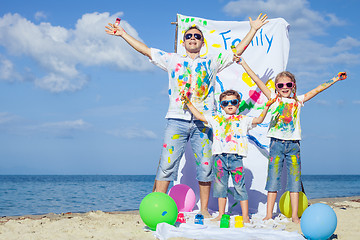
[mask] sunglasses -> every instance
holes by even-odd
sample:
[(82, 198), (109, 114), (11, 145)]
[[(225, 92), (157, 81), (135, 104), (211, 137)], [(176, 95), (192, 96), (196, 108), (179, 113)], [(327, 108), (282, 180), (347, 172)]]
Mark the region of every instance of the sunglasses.
[(221, 106), (223, 107), (227, 107), (229, 104), (234, 106), (238, 105), (239, 101), (238, 99), (233, 99), (231, 100), (224, 100), (220, 102)]
[(289, 88), (293, 88), (295, 84), (296, 83), (290, 82), (286, 83), (285, 85), (284, 83), (278, 83), (276, 84), (277, 88), (279, 88), (280, 89), (285, 87), (286, 84), (286, 87)]
[(195, 33), (196, 34), (189, 33), (185, 35), (185, 39), (188, 40), (192, 38), (193, 35), (195, 39), (199, 40), (203, 39), (202, 38), (201, 34)]

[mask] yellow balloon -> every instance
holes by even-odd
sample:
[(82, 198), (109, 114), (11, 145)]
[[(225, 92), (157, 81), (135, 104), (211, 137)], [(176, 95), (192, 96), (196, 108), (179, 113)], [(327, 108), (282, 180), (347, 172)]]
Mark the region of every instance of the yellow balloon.
[[(287, 191), (281, 196), (279, 203), (279, 207), (282, 214), (289, 218), (291, 218), (292, 212), (290, 198), (290, 193), (291, 192)], [(303, 213), (308, 206), (308, 200), (306, 196), (303, 192), (299, 192), (299, 200), (298, 213), (298, 217), (301, 217)]]

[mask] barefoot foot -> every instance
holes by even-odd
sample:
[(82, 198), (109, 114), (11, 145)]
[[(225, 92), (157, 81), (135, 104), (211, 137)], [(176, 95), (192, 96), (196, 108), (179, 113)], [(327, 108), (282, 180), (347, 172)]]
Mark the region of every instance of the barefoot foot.
[(243, 223), (250, 223), (250, 219), (249, 216), (243, 216)]
[(296, 216), (297, 217), (292, 217), (292, 222), (296, 223), (297, 224), (301, 223), (300, 222), (300, 219)]
[(263, 218), (263, 221), (265, 221), (273, 218), (271, 217), (273, 216), (265, 216), (267, 217)]
[(204, 217), (205, 218), (212, 218), (212, 216), (206, 209), (205, 211), (201, 211), (201, 213)]
[(222, 217), (222, 214), (220, 214), (215, 218), (211, 219), (211, 221), (220, 221)]

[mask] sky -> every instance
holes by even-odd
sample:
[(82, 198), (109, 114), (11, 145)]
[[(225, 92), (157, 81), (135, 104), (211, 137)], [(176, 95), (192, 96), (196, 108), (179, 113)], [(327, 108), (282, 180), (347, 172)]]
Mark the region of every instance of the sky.
[(146, 1), (81, 1), (0, 0), (0, 174), (155, 174), (162, 144), (168, 101), (167, 89), (168, 83), (167, 73), (150, 63), (148, 59), (131, 48), (120, 38), (106, 35), (104, 26), (119, 17), (126, 31), (149, 46), (169, 52), (174, 52), (175, 25), (176, 13), (221, 21), (246, 21), (249, 17), (256, 18), (259, 13), (266, 13), (271, 18), (284, 18), (290, 25), (290, 52), (287, 70), (295, 74), (297, 80), (298, 94), (303, 94), (335, 76), (340, 71), (347, 71), (348, 79), (337, 83), (308, 102), (302, 110), (301, 116), (302, 136), (301, 146), (302, 174), (360, 174), (360, 158), (356, 148), (360, 133), (359, 119), (360, 115), (360, 37), (358, 11), (360, 5), (358, 1), (293, 0), (289, 1), (272, 0), (208, 1), (172, 1), (166, 0)]

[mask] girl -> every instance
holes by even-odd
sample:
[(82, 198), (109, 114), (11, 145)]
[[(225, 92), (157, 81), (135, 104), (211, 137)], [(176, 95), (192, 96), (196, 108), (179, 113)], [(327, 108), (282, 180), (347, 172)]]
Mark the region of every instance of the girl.
[(292, 221), (296, 223), (300, 222), (298, 215), (298, 209), (299, 193), (301, 190), (301, 172), (300, 149), (301, 132), (300, 123), (300, 111), (303, 104), (338, 81), (346, 79), (346, 72), (341, 72), (336, 76), (327, 82), (310, 91), (304, 95), (296, 96), (296, 81), (294, 75), (287, 71), (282, 72), (277, 75), (275, 79), (275, 92), (272, 92), (250, 68), (242, 58), (238, 61), (268, 99), (276, 98), (275, 102), (270, 108), (271, 117), (270, 124), (267, 136), (271, 138), (269, 155), (267, 183), (265, 188), (268, 192), (267, 199), (267, 211), (264, 220), (271, 219), (277, 195), (277, 191), (281, 190), (280, 180), (283, 163), (287, 165), (287, 184), (286, 191), (290, 191), (290, 197), (292, 212)]

